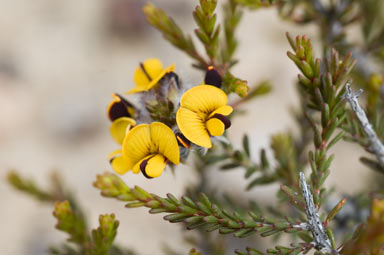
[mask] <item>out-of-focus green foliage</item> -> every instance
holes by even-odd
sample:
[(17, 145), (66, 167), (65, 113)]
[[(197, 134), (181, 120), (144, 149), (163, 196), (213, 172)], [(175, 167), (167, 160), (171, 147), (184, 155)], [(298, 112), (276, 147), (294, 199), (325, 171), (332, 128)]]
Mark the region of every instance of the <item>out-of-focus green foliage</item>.
[(65, 188), (59, 176), (55, 173), (52, 174), (51, 182), (54, 189), (47, 191), (41, 188), (32, 180), (21, 177), (15, 170), (8, 173), (8, 181), (13, 187), (38, 200), (47, 203), (54, 204), (53, 216), (57, 219), (56, 229), (65, 232), (69, 235), (68, 242), (58, 246), (53, 246), (49, 248), (49, 253), (53, 255), (135, 255), (133, 251), (127, 249), (123, 249), (113, 244), (114, 240), (116, 236), (119, 223), (115, 218), (114, 214), (99, 215), (99, 227), (89, 232), (86, 216), (75, 200)]

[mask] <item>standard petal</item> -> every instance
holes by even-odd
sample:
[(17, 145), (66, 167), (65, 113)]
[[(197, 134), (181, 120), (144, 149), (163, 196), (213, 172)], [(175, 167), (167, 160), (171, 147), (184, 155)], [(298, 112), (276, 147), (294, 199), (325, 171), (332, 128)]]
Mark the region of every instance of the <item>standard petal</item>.
[(148, 75), (152, 80), (156, 78), (164, 71), (162, 62), (159, 59), (155, 58), (150, 58), (152, 59), (147, 59), (143, 64), (143, 66)]
[(116, 142), (120, 144), (122, 144), (127, 132), (128, 130), (129, 132), (129, 128), (134, 126), (136, 125), (136, 121), (134, 119), (126, 117), (121, 117), (112, 122), (111, 126), (110, 127), (110, 131), (111, 135)]
[(202, 112), (209, 114), (220, 107), (227, 104), (227, 96), (224, 91), (216, 87), (209, 85), (200, 85), (190, 89), (184, 93), (180, 101), (180, 105), (192, 111), (197, 112), (197, 111)]
[(211, 117), (215, 114), (217, 113), (226, 116), (230, 115), (233, 111), (233, 108), (232, 107), (228, 105), (223, 105), (225, 106), (222, 106), (217, 109), (210, 114), (209, 117)]
[(130, 130), (123, 141), (122, 148), (123, 155), (128, 158), (135, 164), (150, 154), (151, 144), (150, 130), (148, 124), (142, 124), (137, 126)]
[(175, 136), (172, 130), (166, 125), (160, 122), (154, 122), (150, 124), (150, 128), (151, 138), (154, 148), (155, 146), (155, 151), (163, 155), (170, 161), (175, 164), (179, 164), (180, 156), (178, 144)]
[(210, 139), (208, 132), (206, 129), (204, 121), (201, 118), (198, 113), (196, 113), (184, 107), (180, 107), (177, 112), (176, 118), (177, 124), (180, 130), (187, 139), (196, 144), (203, 147), (211, 148), (212, 145)]
[(129, 94), (147, 91), (154, 87), (165, 74), (169, 72), (174, 71), (175, 67), (174, 65), (170, 65), (170, 66), (164, 69), (162, 64), (159, 59), (148, 59), (142, 64), (136, 68), (134, 75), (134, 82), (136, 85), (136, 87), (126, 93)]
[(149, 59), (144, 62), (144, 63), (139, 65), (136, 69), (134, 75), (134, 82), (136, 85), (136, 87), (138, 87), (146, 89), (147, 85), (155, 78), (160, 75), (163, 70), (163, 66), (160, 60), (158, 59), (152, 58), (154, 59)]
[(151, 178), (158, 177), (161, 175), (165, 168), (167, 162), (165, 158), (165, 157), (159, 154), (155, 154), (157, 155), (150, 157), (150, 158), (143, 161), (142, 162), (140, 165), (140, 169), (143, 173), (146, 176)]
[(134, 80), (135, 88), (134, 88), (127, 92), (127, 94), (130, 94), (145, 91), (147, 87), (147, 86), (151, 81), (148, 76), (144, 73), (140, 66), (138, 66), (135, 71), (134, 76)]
[(211, 118), (213, 119), (209, 119), (206, 123), (206, 126), (210, 135), (213, 136), (219, 136), (223, 135), (224, 131), (225, 131), (225, 127), (224, 123), (220, 120), (216, 118)]

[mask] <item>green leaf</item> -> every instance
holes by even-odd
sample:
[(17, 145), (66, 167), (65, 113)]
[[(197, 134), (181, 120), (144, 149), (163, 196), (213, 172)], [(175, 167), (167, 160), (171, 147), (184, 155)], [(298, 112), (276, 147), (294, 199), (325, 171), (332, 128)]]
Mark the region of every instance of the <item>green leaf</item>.
[(257, 178), (256, 178), (248, 184), (246, 189), (249, 190), (258, 185), (264, 185), (269, 184), (275, 181), (277, 177), (273, 176), (264, 175)]
[(169, 214), (165, 216), (164, 215), (164, 219), (173, 223), (184, 221), (185, 219), (189, 217), (189, 215), (182, 213), (172, 213), (174, 214)]
[(183, 196), (182, 199), (183, 203), (188, 206), (192, 208), (197, 208), (197, 206), (194, 201), (190, 198), (186, 196)]
[(250, 152), (249, 143), (249, 139), (247, 135), (245, 134), (243, 137), (242, 144), (243, 142), (243, 148), (247, 156), (250, 157)]
[(296, 41), (294, 40), (288, 32), (286, 32), (286, 36), (291, 47), (295, 52), (297, 49)]
[(230, 169), (236, 168), (240, 166), (242, 166), (238, 163), (230, 163), (226, 164), (220, 167), (222, 170), (232, 170)]
[(205, 15), (209, 16), (212, 15), (217, 5), (217, 0), (200, 0), (200, 5)]
[(244, 238), (250, 236), (250, 235), (255, 233), (255, 230), (253, 229), (242, 229), (238, 231), (233, 235), (236, 237), (240, 238)]
[(272, 6), (275, 2), (274, 0), (234, 0), (238, 3), (248, 8), (255, 10), (260, 8), (264, 8)]
[(28, 194), (32, 196), (41, 201), (51, 202), (55, 201), (56, 198), (55, 198), (54, 194), (50, 194), (53, 192), (47, 192), (38, 187), (32, 180), (28, 180), (23, 178), (15, 171), (9, 171), (7, 175), (7, 179), (8, 183), (12, 185), (13, 187), (14, 188), (20, 191)]
[(373, 170), (378, 171), (376, 172), (384, 173), (384, 169), (381, 166), (378, 161), (370, 159), (365, 157), (361, 157), (360, 160), (363, 164), (367, 166)]
[(347, 200), (345, 197), (344, 199), (340, 200), (334, 207), (330, 212), (327, 217), (325, 221), (326, 226), (337, 214), (344, 206)]
[(341, 130), (343, 131), (341, 131), (329, 142), (327, 146), (327, 150), (328, 150), (339, 141), (344, 137), (345, 133), (345, 131)]
[(311, 236), (306, 232), (299, 232), (298, 235), (304, 242), (311, 243), (313, 240), (312, 236)]
[(289, 198), (292, 204), (293, 205), (298, 208), (305, 211), (306, 205), (303, 198), (300, 196), (301, 195), (291, 188), (285, 185), (281, 185), (280, 188), (283, 193)]

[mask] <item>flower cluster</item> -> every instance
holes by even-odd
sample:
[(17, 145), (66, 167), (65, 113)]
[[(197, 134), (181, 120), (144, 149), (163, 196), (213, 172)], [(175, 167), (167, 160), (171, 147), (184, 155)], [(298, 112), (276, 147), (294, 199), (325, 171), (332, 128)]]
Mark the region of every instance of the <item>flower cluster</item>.
[(164, 170), (167, 164), (171, 166), (177, 165), (181, 161), (185, 161), (190, 151), (197, 148), (212, 148), (212, 143), (211, 139), (216, 136), (222, 136), (225, 130), (230, 127), (231, 123), (228, 116), (233, 110), (231, 106), (227, 105), (227, 94), (220, 89), (222, 80), (221, 76), (215, 68), (211, 66), (207, 70), (203, 84), (185, 90), (178, 76), (174, 71), (175, 65), (164, 68), (160, 60), (156, 59), (148, 59), (137, 67), (134, 74), (135, 87), (126, 94), (136, 94), (139, 98), (137, 106), (130, 102), (118, 94), (113, 94), (113, 98), (106, 111), (111, 122), (110, 131), (112, 137), (122, 147), (108, 155), (113, 170), (119, 174), (123, 174), (130, 170), (134, 173), (142, 172), (145, 177), (152, 178), (160, 176)]

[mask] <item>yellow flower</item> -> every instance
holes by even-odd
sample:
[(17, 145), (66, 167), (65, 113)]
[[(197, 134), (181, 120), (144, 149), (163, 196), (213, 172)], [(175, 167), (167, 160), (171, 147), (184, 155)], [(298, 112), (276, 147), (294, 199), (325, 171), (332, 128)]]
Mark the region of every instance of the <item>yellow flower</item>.
[(177, 125), (184, 136), (191, 142), (203, 147), (209, 148), (213, 147), (209, 136), (220, 136), (224, 134), (225, 129), (229, 128), (231, 124), (227, 117), (233, 110), (231, 106), (227, 105), (227, 96), (221, 89), (206, 84), (194, 87), (185, 92), (181, 99), (179, 108), (176, 115)]
[(122, 143), (127, 132), (132, 127), (136, 125), (136, 121), (130, 117), (134, 117), (135, 110), (132, 104), (131, 104), (121, 96), (117, 94), (113, 94), (113, 101), (108, 105), (107, 112), (108, 116), (112, 123), (110, 127), (110, 131), (111, 135), (117, 143), (122, 144)]
[(128, 94), (130, 94), (147, 91), (154, 87), (159, 81), (165, 75), (170, 72), (174, 71), (175, 66), (171, 65), (164, 69), (162, 64), (159, 59), (151, 58), (153, 59), (147, 59), (144, 63), (140, 63), (140, 64), (136, 69), (134, 75), (134, 82), (136, 87), (129, 91), (128, 90)]
[(158, 122), (154, 122), (150, 124), (140, 124), (129, 131), (124, 140), (122, 146), (122, 150), (117, 150), (110, 155), (110, 160), (113, 170), (119, 174), (123, 174), (130, 170), (134, 173), (139, 173), (140, 171), (148, 178), (157, 177), (161, 175), (167, 163), (170, 162), (176, 165), (179, 164), (180, 159), (179, 150), (175, 135), (171, 129), (163, 123)]

